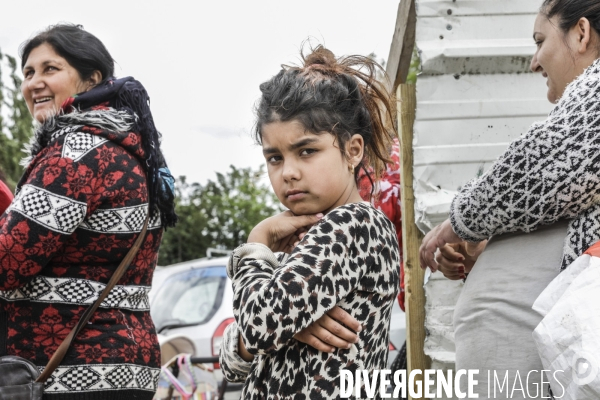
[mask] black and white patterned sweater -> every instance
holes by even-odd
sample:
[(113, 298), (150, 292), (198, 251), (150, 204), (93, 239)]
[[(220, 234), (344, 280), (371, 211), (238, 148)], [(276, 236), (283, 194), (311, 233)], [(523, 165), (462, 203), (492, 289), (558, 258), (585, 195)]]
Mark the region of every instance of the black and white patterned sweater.
[(467, 183), (453, 200), (450, 212), (452, 226), (457, 235), (467, 241), (480, 241), (495, 235), (512, 232), (530, 232), (543, 225), (551, 224), (563, 218), (571, 219), (564, 245), (562, 270), (590, 246), (600, 239), (600, 58), (586, 69), (582, 75), (568, 85), (563, 95), (546, 120), (533, 124), (527, 133), (511, 143), (506, 151), (483, 176)]
[[(12, 204), (0, 218), (0, 355), (16, 355), (29, 359), (42, 369), (89, 305), (95, 301), (139, 234), (148, 211), (148, 198), (140, 135), (130, 131), (132, 117), (125, 112), (99, 106), (93, 109), (61, 115), (41, 126), (37, 136), (46, 131), (49, 141), (33, 158), (18, 186), (18, 191)], [(61, 364), (46, 383), (44, 400), (96, 400), (153, 399), (160, 370), (160, 350), (149, 310), (148, 295), (162, 235), (160, 216), (155, 212), (141, 248), (128, 270), (73, 342)]]
[[(339, 399), (340, 370), (366, 370), (385, 369), (388, 355), (388, 335), (392, 306), (398, 292), (399, 266), (399, 250), (394, 227), (384, 214), (363, 202), (344, 205), (332, 210), (315, 225), (286, 259), (280, 262), (265, 245), (252, 243), (240, 246), (233, 252), (227, 271), (233, 281), (234, 295), (234, 314), (237, 322), (228, 326), (221, 351), (221, 368), (229, 381), (245, 381), (242, 399)], [(359, 342), (348, 349), (339, 349), (332, 353), (324, 353), (293, 339), (293, 335), (317, 320), (336, 304), (359, 320), (364, 329), (359, 333)], [(237, 353), (237, 341), (240, 333), (247, 350), (256, 356), (251, 364), (243, 361)]]

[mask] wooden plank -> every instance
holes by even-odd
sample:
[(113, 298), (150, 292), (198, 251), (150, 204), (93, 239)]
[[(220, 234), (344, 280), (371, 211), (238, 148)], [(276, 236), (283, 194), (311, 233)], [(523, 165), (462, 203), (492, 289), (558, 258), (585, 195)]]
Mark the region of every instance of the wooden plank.
[[(397, 91), (399, 123), (398, 121), (401, 152), (401, 185), (403, 248), (405, 279), (405, 302), (407, 334), (406, 336), (407, 344), (408, 373), (415, 369), (425, 370), (430, 367), (431, 361), (424, 353), (425, 329), (425, 309), (424, 272), (419, 265), (419, 248), (423, 235), (415, 224), (413, 178), (413, 128), (416, 112), (416, 84), (400, 84)], [(422, 375), (416, 375), (422, 381)]]
[(394, 93), (398, 85), (406, 82), (415, 42), (416, 22), (415, 0), (401, 0), (398, 9), (396, 24), (387, 62), (386, 71), (391, 83), (390, 91)]

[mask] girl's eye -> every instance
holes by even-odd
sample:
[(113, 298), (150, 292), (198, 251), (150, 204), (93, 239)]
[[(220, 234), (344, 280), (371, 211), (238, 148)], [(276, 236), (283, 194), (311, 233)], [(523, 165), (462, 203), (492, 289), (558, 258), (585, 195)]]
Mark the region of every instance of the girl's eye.
[(273, 164), (271, 163), (275, 163), (281, 160), (281, 156), (269, 156), (271, 157), (267, 158), (267, 162)]
[(53, 66), (49, 66), (45, 69), (48, 71), (52, 71), (57, 70), (57, 68)]
[(314, 153), (318, 151), (315, 149), (303, 149), (300, 154), (300, 155), (304, 156), (313, 154)]
[(30, 78), (29, 77), (33, 76), (33, 72), (32, 70), (28, 70), (24, 73), (24, 77), (26, 78)]

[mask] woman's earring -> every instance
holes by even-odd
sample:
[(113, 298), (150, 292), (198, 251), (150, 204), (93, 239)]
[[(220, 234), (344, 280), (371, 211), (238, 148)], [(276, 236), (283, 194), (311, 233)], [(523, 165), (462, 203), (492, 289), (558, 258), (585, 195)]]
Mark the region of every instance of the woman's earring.
[(349, 172), (352, 174), (354, 174), (354, 166), (351, 164), (349, 164)]

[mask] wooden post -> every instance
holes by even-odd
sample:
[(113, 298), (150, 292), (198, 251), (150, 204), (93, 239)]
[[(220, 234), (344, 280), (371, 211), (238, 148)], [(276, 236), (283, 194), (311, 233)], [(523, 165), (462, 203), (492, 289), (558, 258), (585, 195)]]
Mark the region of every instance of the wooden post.
[[(406, 329), (408, 373), (416, 369), (424, 370), (430, 367), (431, 361), (424, 353), (425, 329), (425, 312), (424, 271), (419, 268), (419, 247), (423, 237), (415, 222), (414, 210), (413, 169), (413, 127), (415, 119), (416, 103), (416, 86), (405, 84), (415, 43), (417, 18), (416, 13), (415, 0), (400, 0), (394, 34), (390, 50), (386, 71), (390, 81), (390, 91), (395, 93), (397, 87), (398, 111), (398, 125), (401, 153), (401, 191), (403, 250), (405, 277), (405, 291)], [(417, 377), (423, 382), (423, 375)]]
[(390, 92), (394, 93), (398, 85), (406, 82), (415, 43), (416, 27), (416, 23), (417, 19), (416, 15), (415, 0), (401, 0), (398, 8), (396, 24), (386, 67), (386, 72), (390, 80)]
[[(416, 84), (400, 84), (397, 91), (399, 123), (398, 122), (401, 153), (401, 193), (403, 250), (405, 277), (405, 303), (407, 334), (406, 333), (407, 349), (408, 373), (415, 369), (425, 370), (430, 367), (431, 361), (424, 353), (425, 329), (425, 308), (424, 273), (419, 264), (419, 247), (423, 237), (415, 222), (414, 207), (413, 174), (413, 127), (415, 119), (416, 103)], [(422, 374), (418, 378), (423, 379)]]

